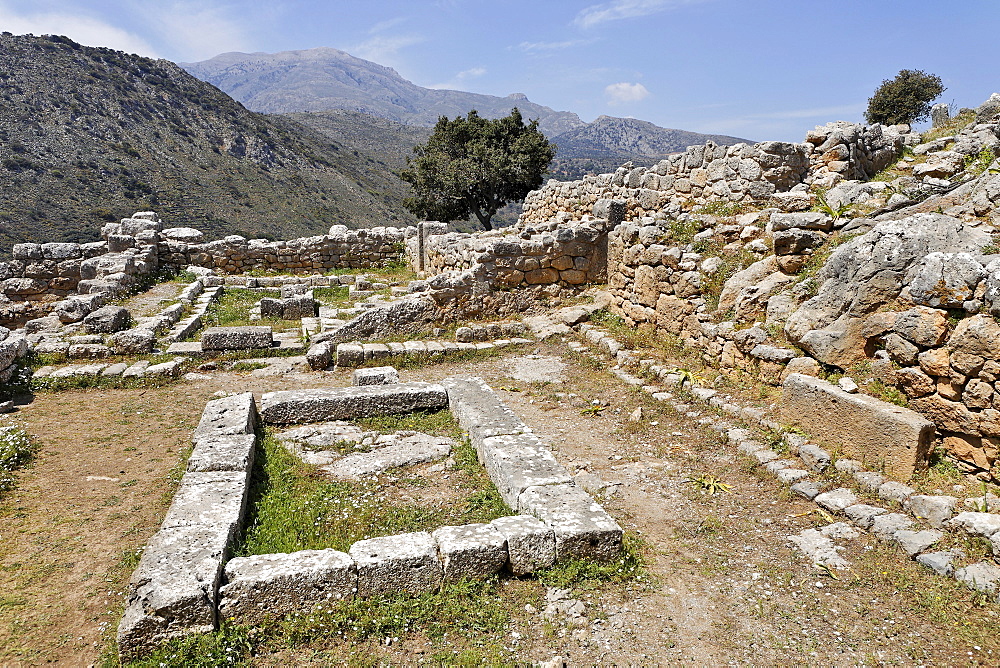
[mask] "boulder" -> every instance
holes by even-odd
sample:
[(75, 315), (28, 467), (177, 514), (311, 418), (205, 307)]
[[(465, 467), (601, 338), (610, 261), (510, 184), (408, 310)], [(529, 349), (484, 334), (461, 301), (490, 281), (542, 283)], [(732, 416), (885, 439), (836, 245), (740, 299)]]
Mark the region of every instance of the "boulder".
[(154, 332), (150, 330), (141, 328), (135, 328), (133, 329), (125, 330), (114, 333), (109, 339), (111, 347), (115, 354), (122, 355), (149, 354), (153, 351), (156, 340)]

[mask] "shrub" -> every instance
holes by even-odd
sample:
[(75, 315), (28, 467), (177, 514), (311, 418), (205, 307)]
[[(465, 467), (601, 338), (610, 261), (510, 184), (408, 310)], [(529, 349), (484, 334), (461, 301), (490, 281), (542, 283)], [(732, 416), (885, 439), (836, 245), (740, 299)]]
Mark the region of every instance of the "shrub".
[(894, 79), (883, 81), (869, 100), (865, 118), (868, 123), (879, 123), (887, 125), (906, 124), (927, 119), (930, 114), (931, 102), (943, 93), (945, 88), (940, 77), (918, 70), (904, 70), (900, 71)]

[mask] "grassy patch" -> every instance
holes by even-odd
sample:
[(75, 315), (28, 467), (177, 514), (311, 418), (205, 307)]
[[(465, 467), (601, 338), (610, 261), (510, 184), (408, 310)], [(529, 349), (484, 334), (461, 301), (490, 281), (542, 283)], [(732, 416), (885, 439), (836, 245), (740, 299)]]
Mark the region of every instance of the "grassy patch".
[(219, 326), (224, 327), (258, 325), (270, 325), (277, 330), (298, 329), (302, 324), (298, 321), (292, 321), (264, 318), (260, 320), (250, 320), (250, 311), (263, 297), (272, 296), (267, 293), (244, 288), (227, 287), (223, 292), (221, 298), (211, 303), (203, 317), (203, 328), (199, 332), (203, 332), (204, 328)]
[[(427, 504), (403, 501), (388, 495), (385, 480), (340, 481), (331, 480), (287, 451), (272, 434), (265, 434), (253, 472), (249, 521), (237, 553), (243, 555), (291, 552), (306, 549), (332, 548), (345, 551), (356, 541), (372, 537), (432, 529), (442, 526), (486, 521), (510, 514), (483, 469), (475, 461), (475, 454), (466, 442), (453, 452), (461, 475), (453, 475), (459, 496), (445, 503)], [(444, 435), (455, 435), (457, 427), (438, 415), (431, 413), (415, 417), (404, 416), (393, 420), (370, 418), (364, 428), (389, 431), (411, 429)], [(425, 486), (428, 482), (418, 477), (395, 480), (394, 487), (403, 492)]]
[(417, 431), (437, 436), (444, 436), (458, 440), (462, 438), (463, 432), (448, 409), (434, 410), (421, 410), (405, 414), (370, 417), (357, 419), (353, 422), (364, 429), (386, 434), (407, 430)]
[(626, 533), (623, 538), (622, 553), (619, 558), (607, 563), (602, 563), (578, 559), (565, 560), (537, 574), (540, 582), (547, 586), (563, 588), (573, 586), (584, 588), (593, 588), (602, 583), (617, 583), (636, 582), (646, 576), (645, 566), (646, 560), (643, 553), (649, 548), (640, 537), (632, 533)]
[(323, 305), (336, 308), (348, 308), (352, 303), (349, 297), (349, 290), (348, 286), (335, 286), (333, 287), (319, 287), (313, 288), (313, 294), (315, 299)]

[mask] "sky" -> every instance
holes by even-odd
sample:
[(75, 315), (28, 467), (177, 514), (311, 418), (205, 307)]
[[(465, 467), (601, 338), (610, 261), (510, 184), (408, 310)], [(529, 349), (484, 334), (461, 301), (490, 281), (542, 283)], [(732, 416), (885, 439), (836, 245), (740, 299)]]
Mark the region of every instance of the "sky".
[(141, 0), (0, 0), (0, 30), (16, 33), (63, 34), (81, 43), (189, 63), (229, 51), (272, 52), (327, 46), (391, 67), (418, 85), (496, 95), (523, 93), (532, 101), (559, 110), (572, 111), (588, 122), (601, 115), (639, 118), (667, 128), (732, 135), (753, 140), (802, 141), (808, 129), (834, 120), (861, 121), (867, 100), (878, 85), (902, 69), (918, 69), (941, 76), (947, 89), (939, 101), (973, 108), (1000, 89), (996, 32), (1000, 25), (1000, 0), (794, 0), (610, 0), (605, 2), (554, 0)]

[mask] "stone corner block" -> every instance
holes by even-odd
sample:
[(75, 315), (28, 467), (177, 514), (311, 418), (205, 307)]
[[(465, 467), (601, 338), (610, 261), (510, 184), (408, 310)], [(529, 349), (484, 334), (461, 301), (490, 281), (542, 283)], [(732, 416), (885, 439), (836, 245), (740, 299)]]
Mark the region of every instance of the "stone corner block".
[(522, 492), (518, 500), (518, 511), (533, 515), (553, 529), (556, 542), (556, 556), (559, 561), (571, 558), (593, 559), (599, 561), (611, 561), (621, 555), (623, 532), (621, 528), (592, 497), (573, 483), (531, 487)]
[(506, 538), (509, 561), (508, 568), (514, 575), (525, 575), (553, 565), (556, 557), (555, 535), (552, 529), (542, 521), (530, 515), (516, 515), (495, 519), (491, 523)]

